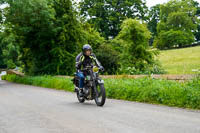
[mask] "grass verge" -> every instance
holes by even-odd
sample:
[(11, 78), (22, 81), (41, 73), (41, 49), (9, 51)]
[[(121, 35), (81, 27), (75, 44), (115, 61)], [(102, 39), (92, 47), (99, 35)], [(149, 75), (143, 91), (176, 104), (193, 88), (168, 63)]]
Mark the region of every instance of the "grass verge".
[(72, 83), (70, 78), (57, 77), (47, 76), (38, 76), (34, 77), (28, 76), (22, 77), (15, 75), (4, 75), (3, 77), (2, 75), (2, 80), (6, 80), (10, 82), (12, 82), (24, 84), (37, 86), (49, 88), (54, 88), (54, 89), (70, 91), (72, 92), (74, 88), (72, 87), (74, 87)]
[[(160, 104), (179, 107), (186, 108), (200, 109), (200, 78), (197, 78), (193, 80), (186, 82), (182, 83), (174, 81), (162, 80), (149, 78), (133, 79), (128, 79), (124, 78), (118, 79), (113, 79), (109, 78), (111, 79), (104, 79), (105, 81), (105, 86), (108, 99), (109, 98), (125, 100), (143, 102), (147, 103)], [(26, 84), (44, 87), (51, 88), (60, 89), (68, 91), (73, 91), (73, 85), (70, 78), (56, 77), (47, 76), (27, 77), (21, 77), (14, 75), (7, 75), (2, 77), (3, 80), (7, 80), (7, 81)]]

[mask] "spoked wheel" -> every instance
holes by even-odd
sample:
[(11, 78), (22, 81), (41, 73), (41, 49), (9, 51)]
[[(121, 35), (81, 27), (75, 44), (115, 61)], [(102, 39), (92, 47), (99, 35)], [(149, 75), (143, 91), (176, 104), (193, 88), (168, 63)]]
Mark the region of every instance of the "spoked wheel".
[(97, 88), (97, 93), (95, 98), (95, 102), (97, 105), (98, 106), (103, 106), (105, 103), (106, 97), (105, 88), (103, 84), (99, 85), (98, 83)]
[(79, 92), (77, 92), (77, 96), (78, 100), (80, 103), (84, 103), (85, 102), (85, 98), (84, 97), (80, 97)]

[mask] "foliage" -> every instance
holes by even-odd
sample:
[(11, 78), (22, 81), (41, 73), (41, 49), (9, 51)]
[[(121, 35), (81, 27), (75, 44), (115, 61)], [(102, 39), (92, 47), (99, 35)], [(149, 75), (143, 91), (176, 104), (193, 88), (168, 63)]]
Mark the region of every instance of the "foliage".
[(94, 28), (93, 29), (89, 23), (86, 23), (82, 24), (83, 31), (82, 29), (83, 42), (85, 42), (82, 44), (90, 44), (92, 47), (93, 51), (95, 54), (97, 58), (101, 63), (104, 67), (105, 68), (105, 72), (103, 73), (110, 74), (115, 74), (117, 69), (118, 69), (119, 64), (118, 64), (120, 60), (119, 59), (119, 51), (118, 53), (115, 49), (114, 51), (114, 47), (110, 41), (105, 41), (105, 39), (104, 38), (100, 36), (99, 32), (97, 32)]
[(151, 46), (155, 37), (156, 35), (157, 37), (157, 26), (160, 20), (160, 4), (158, 4), (150, 8), (149, 14), (148, 17), (149, 17), (148, 24), (148, 28), (152, 34), (152, 37), (150, 42)]
[[(82, 45), (87, 44), (92, 45), (95, 54), (105, 68), (107, 74), (146, 74), (155, 73), (160, 74), (164, 72), (159, 62), (155, 58), (157, 51), (149, 49), (149, 39), (154, 40), (154, 45), (160, 49), (176, 47), (181, 47), (189, 44), (194, 41), (195, 37), (199, 40), (199, 25), (196, 31), (196, 28), (199, 23), (197, 19), (199, 15), (199, 3), (192, 0), (172, 0), (163, 5), (157, 5), (151, 8), (148, 14), (146, 4), (144, 0), (105, 0), (101, 1), (87, 0), (80, 0), (79, 9), (74, 9), (78, 7), (75, 1), (67, 0), (1, 0), (0, 4), (8, 4), (5, 9), (0, 9), (0, 68), (14, 68), (17, 66), (22, 67), (25, 73), (29, 75), (41, 75), (45, 74), (56, 75), (72, 75), (74, 72), (75, 57), (81, 50)], [(148, 27), (152, 34), (148, 31), (143, 21), (148, 22)], [(134, 17), (141, 20), (133, 20)]]
[(11, 24), (11, 26), (16, 34), (19, 46), (20, 46), (20, 51), (22, 55), (21, 60), (24, 66), (24, 69), (27, 74), (32, 74), (36, 75), (45, 74), (67, 74), (69, 75), (73, 73), (74, 59), (77, 53), (77, 49), (80, 49), (80, 26), (76, 18), (75, 12), (73, 10), (71, 1), (69, 0), (64, 1), (60, 0), (24, 0), (16, 1), (8, 0), (9, 8), (8, 12), (6, 15), (6, 22)]
[[(174, 81), (170, 81), (158, 79), (147, 78), (135, 79), (130, 79), (123, 78), (119, 79), (103, 79), (105, 80), (105, 84), (106, 92), (108, 98), (120, 99), (124, 100), (144, 102), (149, 103), (160, 104), (179, 107), (188, 108), (200, 109), (200, 79), (198, 78), (187, 82), (181, 83)], [(61, 89), (69, 91), (73, 91), (73, 85), (71, 81), (70, 82), (71, 78), (53, 77), (49, 76), (31, 77), (21, 77), (14, 75), (5, 75), (7, 76), (3, 76), (3, 79), (8, 81), (20, 83), (33, 85), (52, 88)]]
[(65, 74), (69, 75), (73, 74), (74, 70), (75, 62), (74, 60), (78, 50), (81, 49), (81, 26), (76, 17), (76, 13), (73, 8), (71, 0), (65, 0), (67, 1), (59, 0), (54, 0), (52, 4), (53, 4), (53, 8), (55, 11), (55, 23), (54, 28), (58, 30), (57, 31), (54, 37), (53, 44), (52, 42), (53, 47), (50, 52), (53, 56), (53, 59), (51, 60), (51, 64), (54, 69), (56, 68), (56, 73), (54, 74), (60, 74), (64, 75)]
[[(2, 43), (0, 43), (0, 68), (6, 68), (7, 66), (4, 60), (3, 61), (4, 56), (3, 58), (3, 53), (4, 45), (3, 47)], [(0, 42), (2, 42), (3, 36), (2, 38), (2, 33), (0, 31)]]
[[(177, 47), (181, 47), (187, 44), (187, 45), (192, 44), (190, 43), (194, 41), (194, 37), (192, 33), (191, 32), (187, 33), (189, 32), (184, 32), (180, 30), (174, 30), (172, 29), (168, 31), (164, 31), (159, 33), (159, 37), (157, 38), (156, 39), (154, 45), (157, 45), (157, 49), (158, 48), (161, 49), (168, 48)], [(156, 44), (160, 44), (158, 45)]]
[[(93, 28), (92, 27), (89, 23), (82, 23), (82, 27), (83, 31), (82, 29), (82, 35), (81, 33), (83, 45), (86, 44), (90, 44), (92, 47), (94, 53), (96, 53), (102, 43), (104, 43), (104, 41), (105, 41), (103, 37), (101, 37), (99, 32), (98, 32)], [(81, 48), (80, 51), (82, 50)]]
[(73, 91), (73, 86), (70, 78), (57, 77), (47, 76), (40, 76), (32, 77), (30, 76), (22, 77), (15, 75), (4, 75), (6, 76), (2, 76), (2, 80), (7, 80), (7, 81), (19, 83), (24, 84), (39, 86), (43, 87), (59, 89), (60, 90)]
[(139, 21), (134, 19), (126, 19), (123, 23), (121, 27), (121, 30), (119, 34), (116, 39), (117, 40), (122, 41), (121, 46), (123, 50), (123, 54), (121, 56), (121, 71), (124, 73), (132, 74), (145, 73), (145, 71), (151, 72), (146, 69), (148, 69), (154, 65), (156, 64), (154, 58), (157, 53), (156, 51), (151, 51), (149, 48), (149, 39), (151, 38), (151, 34), (148, 30), (145, 24), (143, 24)]
[(20, 56), (19, 47), (17, 44), (16, 39), (16, 37), (14, 33), (12, 33), (12, 30), (7, 29), (7, 27), (8, 26), (4, 25), (4, 32), (1, 32), (0, 35), (0, 59), (1, 57), (0, 64), (0, 68), (7, 68), (11, 69), (15, 68), (15, 67), (20, 65), (20, 62), (18, 57)]
[[(91, 45), (95, 54), (105, 68), (107, 74), (114, 74), (119, 73), (119, 67), (136, 67), (137, 71), (143, 71), (140, 73), (147, 73), (145, 69), (148, 69), (148, 73), (154, 72), (158, 73), (157, 68), (158, 68), (153, 58), (154, 54), (148, 50), (148, 43), (150, 36), (150, 32), (147, 32), (146, 26), (140, 26), (139, 22), (135, 25), (130, 25), (138, 29), (140, 33), (133, 31), (127, 33), (128, 37), (135, 34), (138, 35), (134, 40), (130, 41), (122, 37), (111, 40), (106, 40), (100, 35), (101, 33), (108, 38), (110, 36), (114, 37), (118, 34), (120, 25), (127, 17), (138, 18), (145, 20), (147, 19), (145, 15), (147, 8), (142, 0), (136, 1), (123, 1), (119, 0), (113, 1), (108, 0), (103, 2), (97, 1), (83, 1), (79, 4), (82, 5), (81, 12), (83, 16), (89, 15), (88, 22), (86, 22), (79, 16), (74, 8), (77, 5), (72, 5), (71, 0), (61, 1), (63, 0), (22, 0), (18, 1), (8, 0), (4, 0), (8, 5), (3, 11), (5, 20), (3, 22), (9, 32), (3, 31), (2, 35), (7, 36), (2, 39), (1, 43), (4, 47), (0, 51), (0, 56), (6, 60), (1, 62), (2, 66), (13, 68), (19, 65), (23, 68), (24, 72), (28, 75), (41, 75), (45, 74), (54, 75), (72, 75), (74, 72), (74, 60), (76, 56), (81, 50), (82, 45), (87, 43)], [(97, 29), (96, 24), (104, 26), (104, 30), (100, 31), (101, 27)], [(86, 6), (89, 2), (94, 8), (89, 8), (89, 12)], [(91, 17), (96, 15), (94, 23)], [(120, 36), (123, 36), (122, 31)], [(100, 16), (104, 14), (106, 16)], [(100, 17), (103, 20), (99, 20)], [(95, 28), (93, 28), (93, 24), (94, 24)]]
[(146, 20), (147, 19), (145, 15), (147, 11), (147, 9), (146, 4), (144, 0), (136, 0), (138, 1), (132, 0), (103, 0), (99, 1), (93, 0), (81, 0), (80, 5), (80, 14), (85, 17), (89, 23), (94, 25), (95, 29), (97, 29), (107, 40), (109, 37), (113, 37), (114, 38), (118, 34), (120, 30), (120, 26), (123, 20), (125, 20), (127, 18), (138, 18), (144, 20)]
[(190, 43), (194, 42), (194, 35), (193, 31), (197, 30), (196, 29), (197, 23), (197, 19), (195, 15), (196, 13), (196, 8), (195, 8), (192, 0), (170, 0), (169, 2), (160, 6), (160, 22), (157, 27), (158, 36), (157, 37), (155, 40), (154, 45), (155, 46), (161, 49), (167, 48), (178, 47), (176, 46), (181, 47), (185, 45), (192, 44)]
[[(110, 83), (105, 86), (110, 89), (107, 89), (107, 96), (113, 98), (122, 99), (126, 100), (127, 99), (134, 101), (145, 102), (161, 104), (172, 106), (195, 108), (200, 108), (199, 99), (200, 92), (199, 83), (199, 79), (186, 83), (179, 83), (174, 81), (158, 80), (153, 79), (149, 78), (146, 78), (142, 79), (135, 79), (137, 80), (129, 79), (118, 79), (116, 83), (116, 79), (109, 79), (105, 80)], [(196, 83), (193, 86), (192, 83)]]
[(113, 42), (111, 41), (106, 41), (106, 42), (102, 44), (99, 48), (96, 53), (96, 55), (98, 59), (101, 63), (105, 69), (105, 73), (108, 74), (116, 74), (117, 71), (120, 66), (119, 64), (120, 60), (119, 57), (120, 59), (119, 54), (121, 53), (117, 52), (113, 47), (115, 46), (113, 46)]
[(149, 15), (148, 29), (152, 32), (153, 36), (157, 35), (157, 28), (156, 30), (157, 26), (158, 22), (159, 24), (160, 18), (160, 4), (158, 4), (150, 8)]
[[(194, 1), (194, 5), (196, 8), (197, 9), (196, 16), (198, 19), (198, 23), (199, 23), (200, 19), (200, 3), (199, 3), (196, 1)], [(197, 31), (195, 31), (195, 35), (194, 33), (196, 40), (196, 41), (200, 41), (200, 24), (198, 24), (197, 28)]]

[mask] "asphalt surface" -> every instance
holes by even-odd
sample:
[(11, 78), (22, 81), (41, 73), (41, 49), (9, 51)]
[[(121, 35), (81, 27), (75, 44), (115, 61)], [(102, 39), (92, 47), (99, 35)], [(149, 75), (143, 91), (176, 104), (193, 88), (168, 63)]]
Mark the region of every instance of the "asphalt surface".
[(163, 106), (116, 100), (107, 99), (106, 104), (102, 107), (97, 107), (94, 101), (87, 101), (84, 104), (78, 103), (75, 93), (71, 93), (67, 92), (44, 88), (25, 85), (22, 85), (0, 81), (0, 133), (200, 133), (200, 111), (189, 110), (185, 109), (174, 108)]

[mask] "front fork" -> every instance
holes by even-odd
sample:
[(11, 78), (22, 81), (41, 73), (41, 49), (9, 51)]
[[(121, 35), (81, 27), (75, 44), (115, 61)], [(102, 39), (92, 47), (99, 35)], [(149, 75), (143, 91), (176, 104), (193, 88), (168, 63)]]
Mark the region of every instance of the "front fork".
[[(91, 78), (92, 82), (92, 86), (93, 86), (91, 91), (90, 92), (91, 100), (93, 97), (93, 99), (97, 97), (98, 97), (98, 95), (97, 84), (102, 85), (100, 84), (104, 84), (104, 81), (98, 77), (98, 73), (96, 73), (90, 72), (90, 75), (92, 79)], [(97, 75), (92, 75), (95, 74)], [(93, 92), (94, 90), (94, 94)]]

